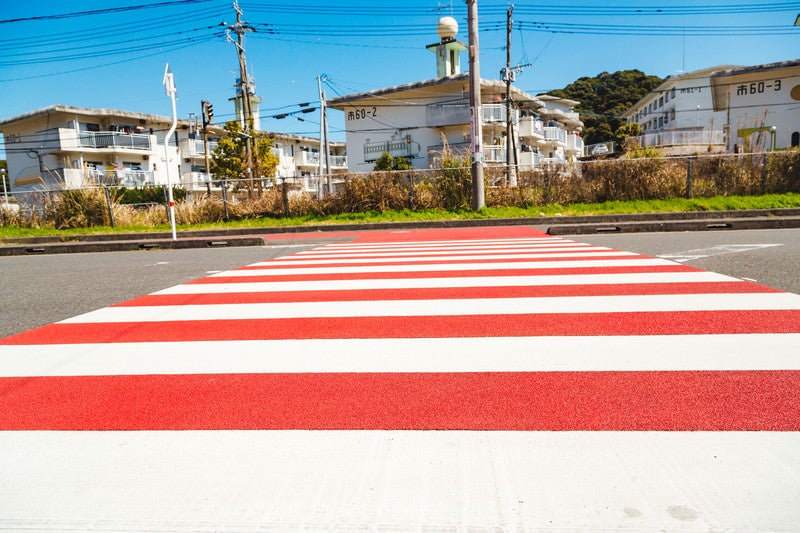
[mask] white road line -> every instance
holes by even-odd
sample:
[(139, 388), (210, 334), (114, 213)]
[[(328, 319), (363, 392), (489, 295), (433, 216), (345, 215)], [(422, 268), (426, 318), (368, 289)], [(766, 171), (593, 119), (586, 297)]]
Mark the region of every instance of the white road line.
[(541, 286), (625, 284), (731, 282), (741, 282), (741, 280), (725, 275), (703, 271), (683, 272), (567, 275), (517, 276), (501, 276), (409, 278), (293, 281), (237, 282), (183, 284), (155, 292), (154, 295), (268, 292), (329, 290), (334, 291), (379, 289), (411, 289), (485, 287), (528, 287)]
[(588, 250), (574, 251), (496, 254), (462, 255), (445, 255), (438, 253), (432, 256), (421, 254), (395, 255), (351, 256), (331, 258), (312, 258), (290, 259), (262, 262), (251, 265), (247, 268), (260, 268), (264, 269), (279, 268), (287, 266), (310, 266), (314, 265), (387, 263), (396, 262), (410, 263), (415, 262), (430, 262), (435, 261), (448, 262), (484, 260), (495, 260), (544, 259), (599, 256), (606, 257), (627, 257), (640, 255), (632, 252), (618, 251), (611, 251), (607, 248), (598, 248)]
[(325, 317), (442, 316), (633, 312), (664, 312), (746, 310), (789, 310), (800, 309), (800, 295), (789, 293), (757, 293), (744, 296), (740, 294), (706, 294), (595, 296), (525, 298), (482, 298), (468, 299), (300, 302), (198, 305), (138, 306), (109, 307), (58, 322), (63, 324), (219, 320), (232, 320)]
[(354, 266), (335, 267), (252, 269), (232, 270), (209, 277), (240, 277), (294, 275), (336, 274), (361, 274), (399, 272), (403, 273), (420, 272), (467, 271), (500, 270), (545, 269), (595, 268), (612, 267), (640, 267), (663, 266), (678, 266), (673, 261), (655, 258), (617, 260), (613, 259), (592, 259), (567, 261), (493, 262), (467, 263), (461, 264), (455, 263), (441, 264)]
[(451, 251), (455, 253), (473, 250), (528, 250), (585, 248), (594, 246), (587, 243), (577, 243), (569, 242), (554, 242), (531, 244), (468, 245), (460, 246), (427, 246), (402, 247), (392, 246), (365, 248), (341, 249), (334, 249), (320, 248), (298, 252), (292, 256), (323, 255), (327, 256), (351, 254), (394, 253), (431, 252)]
[(329, 339), (115, 343), (112, 350), (104, 344), (46, 345), (0, 345), (0, 377), (177, 374), (384, 372), (523, 372), (601, 371), (759, 370), (800, 370), (797, 348), (800, 344), (800, 334), (732, 334), (728, 335), (678, 335), (656, 336), (434, 338), (412, 339)]
[(759, 250), (771, 247), (782, 246), (782, 244), (750, 244), (732, 245), (719, 245), (707, 248), (697, 249), (669, 254), (659, 255), (659, 257), (665, 258), (681, 263), (708, 257)]

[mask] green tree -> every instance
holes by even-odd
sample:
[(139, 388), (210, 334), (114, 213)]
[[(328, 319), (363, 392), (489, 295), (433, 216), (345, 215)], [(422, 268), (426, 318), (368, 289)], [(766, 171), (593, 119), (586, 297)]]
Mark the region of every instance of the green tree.
[(407, 170), (411, 168), (411, 166), (407, 159), (402, 157), (395, 158), (388, 152), (383, 152), (380, 157), (376, 161), (373, 170), (378, 171)]
[[(211, 171), (216, 180), (240, 180), (248, 177), (247, 170), (246, 145), (247, 138), (243, 133), (239, 121), (230, 121), (225, 124), (227, 136), (219, 140), (212, 154)], [(257, 132), (253, 136), (254, 143), (253, 164), (253, 177), (260, 190), (262, 179), (274, 178), (280, 160), (272, 151), (274, 140), (261, 133)], [(252, 193), (253, 180), (244, 181), (248, 191)]]
[(621, 147), (624, 152), (638, 145), (634, 145), (628, 138), (641, 136), (643, 132), (642, 126), (638, 123), (633, 122), (624, 124), (617, 129), (614, 135), (617, 145)]
[(576, 100), (580, 103), (576, 108), (585, 124), (582, 136), (587, 144), (606, 142), (614, 139), (615, 133), (624, 124), (621, 115), (640, 99), (664, 81), (659, 77), (645, 74), (638, 70), (625, 70), (612, 73), (603, 72), (593, 77), (583, 77), (568, 85), (563, 89), (551, 91), (550, 95)]

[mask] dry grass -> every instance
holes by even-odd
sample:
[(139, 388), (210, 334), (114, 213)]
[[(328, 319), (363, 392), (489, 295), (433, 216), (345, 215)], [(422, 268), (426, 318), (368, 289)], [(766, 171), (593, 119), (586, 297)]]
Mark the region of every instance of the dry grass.
[[(485, 168), (486, 206), (491, 207), (529, 208), (536, 206), (601, 203), (615, 201), (643, 201), (681, 198), (687, 195), (687, 186), (692, 197), (743, 196), (800, 192), (800, 151), (784, 151), (766, 154), (728, 155), (720, 157), (678, 158), (652, 158), (609, 160), (549, 166), (535, 171), (519, 171), (515, 187), (505, 184), (505, 170), (501, 168)], [(470, 209), (472, 189), (469, 159), (444, 153), (438, 161), (439, 170), (380, 172), (364, 175), (337, 176), (335, 191), (318, 198), (298, 189), (290, 189), (287, 185), (267, 187), (255, 198), (227, 202), (228, 219), (245, 219), (340, 215), (357, 213), (436, 209), (454, 211)], [(5, 226), (30, 227), (80, 228), (111, 225), (111, 212), (115, 224), (121, 226), (155, 226), (168, 224), (167, 209), (162, 205), (136, 207), (121, 203), (113, 190), (85, 189), (30, 195), (20, 212), (3, 211), (0, 221)], [(217, 223), (226, 219), (226, 206), (218, 196), (196, 196), (176, 204), (175, 212), (177, 224)]]

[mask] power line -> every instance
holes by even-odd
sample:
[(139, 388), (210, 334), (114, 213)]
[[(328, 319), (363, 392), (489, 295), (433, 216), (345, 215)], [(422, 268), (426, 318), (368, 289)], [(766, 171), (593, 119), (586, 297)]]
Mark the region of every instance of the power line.
[(20, 18), (0, 20), (0, 24), (7, 24), (23, 22), (35, 21), (56, 20), (79, 17), (99, 15), (122, 12), (134, 11), (146, 9), (202, 3), (208, 2), (214, 0), (175, 0), (173, 1), (161, 2), (153, 4), (137, 5), (76, 12), (48, 15), (44, 15)]

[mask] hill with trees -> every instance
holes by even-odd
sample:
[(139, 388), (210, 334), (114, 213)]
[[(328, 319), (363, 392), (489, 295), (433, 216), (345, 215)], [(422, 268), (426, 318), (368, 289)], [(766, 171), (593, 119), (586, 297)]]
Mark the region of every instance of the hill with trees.
[(576, 108), (585, 126), (582, 135), (586, 144), (592, 144), (614, 140), (617, 131), (625, 122), (619, 117), (639, 100), (664, 81), (657, 76), (647, 75), (636, 69), (615, 72), (611, 74), (603, 72), (593, 77), (583, 77), (559, 90), (550, 91), (548, 94), (559, 97), (572, 99), (581, 102)]

